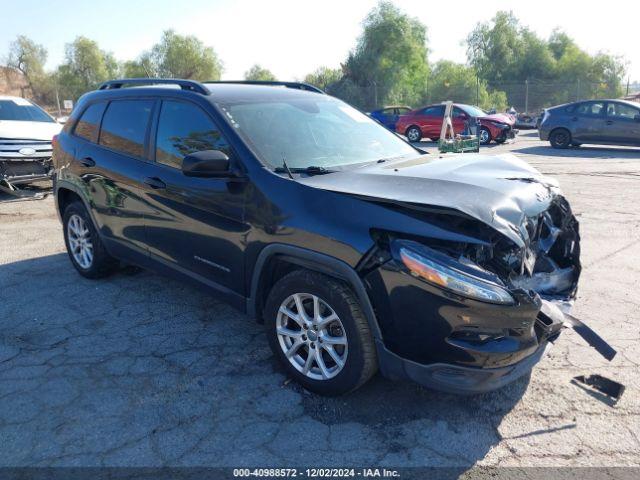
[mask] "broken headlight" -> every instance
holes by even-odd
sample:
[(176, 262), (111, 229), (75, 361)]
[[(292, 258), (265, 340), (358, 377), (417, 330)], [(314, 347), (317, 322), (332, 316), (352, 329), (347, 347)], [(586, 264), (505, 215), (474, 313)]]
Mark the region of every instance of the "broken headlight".
[(400, 240), (394, 240), (392, 244), (392, 251), (394, 255), (409, 271), (413, 275), (431, 284), (469, 298), (492, 303), (510, 305), (516, 302), (497, 277), (469, 261), (464, 263), (456, 261), (442, 253), (426, 247), (416, 242)]

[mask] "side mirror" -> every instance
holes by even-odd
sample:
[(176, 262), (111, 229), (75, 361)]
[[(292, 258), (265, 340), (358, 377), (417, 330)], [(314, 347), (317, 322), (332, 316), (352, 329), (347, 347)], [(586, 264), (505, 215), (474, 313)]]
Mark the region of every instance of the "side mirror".
[(219, 150), (206, 150), (186, 155), (183, 160), (182, 165), (182, 171), (184, 175), (194, 177), (220, 177), (233, 176), (229, 170), (230, 162), (229, 157), (223, 152)]
[(640, 114), (636, 114), (634, 117), (634, 119), (636, 122), (640, 122)]

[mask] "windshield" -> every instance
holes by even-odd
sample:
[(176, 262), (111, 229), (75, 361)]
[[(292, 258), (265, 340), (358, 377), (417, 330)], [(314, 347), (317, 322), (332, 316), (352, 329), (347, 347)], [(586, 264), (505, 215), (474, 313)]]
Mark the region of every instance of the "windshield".
[(218, 105), (246, 142), (250, 144), (264, 163), (273, 168), (281, 167), (284, 160), (291, 169), (314, 167), (333, 168), (418, 154), (417, 150), (371, 119), (345, 103), (331, 97), (322, 95), (309, 95), (310, 98), (292, 98)]
[(461, 108), (468, 114), (472, 117), (482, 117), (487, 115), (487, 113), (482, 110), (481, 109), (474, 106), (468, 105), (462, 105)]
[(48, 122), (54, 122), (54, 120), (45, 112), (39, 107), (24, 99), (9, 99), (7, 100), (0, 100), (0, 120), (13, 121), (25, 121)]

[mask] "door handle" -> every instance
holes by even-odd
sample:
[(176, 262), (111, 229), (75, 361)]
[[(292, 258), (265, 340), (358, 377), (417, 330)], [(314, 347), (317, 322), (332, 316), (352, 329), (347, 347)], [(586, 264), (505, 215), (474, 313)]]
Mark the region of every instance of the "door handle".
[(571, 118), (572, 121), (577, 121), (578, 119), (578, 118), (574, 116), (574, 117)]
[(615, 122), (612, 120), (607, 120), (606, 123), (606, 125), (611, 125)]
[(164, 189), (166, 188), (166, 184), (160, 179), (156, 177), (148, 177), (144, 179), (144, 183), (154, 189)]
[(80, 164), (83, 166), (88, 168), (93, 167), (97, 164), (96, 163), (91, 157), (85, 157), (80, 160)]

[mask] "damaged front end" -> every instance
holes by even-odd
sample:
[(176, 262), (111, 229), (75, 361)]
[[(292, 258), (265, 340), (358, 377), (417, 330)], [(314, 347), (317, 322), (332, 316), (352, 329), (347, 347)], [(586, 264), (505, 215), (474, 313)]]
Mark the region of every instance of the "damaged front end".
[(445, 214), (414, 205), (401, 207), (431, 224), (452, 229), (473, 241), (457, 242), (403, 235), (386, 231), (374, 231), (376, 251), (362, 262), (362, 268), (371, 289), (386, 288), (386, 301), (378, 301), (377, 310), (393, 320), (382, 325), (389, 359), (381, 369), (389, 377), (408, 377), (427, 386), (456, 393), (474, 393), (496, 389), (527, 373), (542, 357), (563, 327), (581, 325), (575, 330), (609, 359), (616, 353), (591, 330), (568, 313), (576, 295), (581, 271), (579, 225), (566, 199), (558, 193), (554, 193), (546, 202), (546, 209), (523, 217), (521, 224), (515, 227), (521, 240), (520, 245), (485, 224), (464, 215)]
[(34, 197), (43, 196), (26, 191), (21, 186), (45, 180), (50, 180), (53, 172), (52, 157), (52, 142), (44, 140), (0, 138), (0, 190), (12, 195), (20, 197)]

